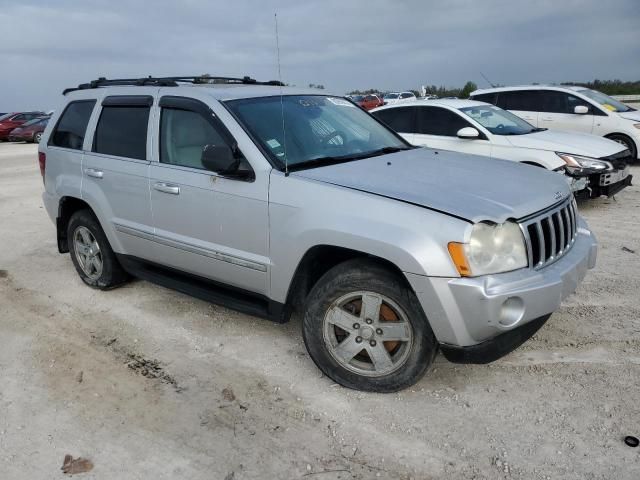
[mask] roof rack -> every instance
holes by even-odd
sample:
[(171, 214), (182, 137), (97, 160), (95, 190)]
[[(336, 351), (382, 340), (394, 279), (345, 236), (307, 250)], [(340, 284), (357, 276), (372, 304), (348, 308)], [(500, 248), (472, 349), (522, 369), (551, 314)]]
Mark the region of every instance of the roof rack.
[(181, 83), (202, 84), (233, 84), (256, 85), (285, 86), (282, 82), (276, 80), (264, 81), (258, 81), (248, 76), (240, 78), (232, 77), (222, 77), (203, 75), (198, 76), (162, 77), (154, 77), (150, 76), (141, 78), (117, 79), (108, 79), (104, 77), (100, 77), (87, 83), (80, 84), (76, 87), (68, 88), (63, 91), (63, 96), (72, 91), (99, 88), (109, 86), (177, 86)]

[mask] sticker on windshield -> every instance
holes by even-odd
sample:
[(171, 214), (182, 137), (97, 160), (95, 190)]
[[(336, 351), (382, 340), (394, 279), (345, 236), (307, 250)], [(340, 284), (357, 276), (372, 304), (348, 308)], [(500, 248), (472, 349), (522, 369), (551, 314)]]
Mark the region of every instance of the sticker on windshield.
[(356, 107), (356, 105), (346, 100), (341, 98), (327, 97), (327, 100), (336, 105), (341, 106)]
[(271, 139), (266, 142), (272, 149), (274, 149), (279, 147), (282, 145), (275, 139)]

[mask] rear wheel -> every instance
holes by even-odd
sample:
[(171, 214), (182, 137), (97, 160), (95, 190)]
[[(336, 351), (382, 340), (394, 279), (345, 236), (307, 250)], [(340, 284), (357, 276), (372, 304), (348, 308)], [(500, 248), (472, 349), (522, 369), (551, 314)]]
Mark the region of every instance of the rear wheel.
[(623, 145), (631, 152), (632, 161), (637, 162), (637, 149), (633, 140), (625, 135), (619, 134), (613, 134), (606, 137), (622, 145)]
[(335, 267), (323, 276), (310, 292), (303, 322), (303, 337), (311, 358), (324, 373), (338, 383), (349, 388), (377, 392), (391, 392), (400, 390), (413, 384), (422, 377), (432, 362), (437, 352), (437, 343), (419, 302), (403, 278), (374, 262), (358, 259), (345, 262)]
[(89, 286), (100, 289), (110, 289), (122, 283), (127, 279), (127, 275), (120, 265), (96, 217), (89, 210), (80, 210), (73, 214), (68, 225), (67, 232), (68, 246), (72, 261), (81, 279)]

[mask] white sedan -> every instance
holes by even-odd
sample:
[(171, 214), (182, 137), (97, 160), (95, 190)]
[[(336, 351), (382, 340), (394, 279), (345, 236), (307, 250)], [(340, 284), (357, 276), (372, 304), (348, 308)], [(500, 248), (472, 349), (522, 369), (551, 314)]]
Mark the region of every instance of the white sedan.
[(592, 197), (603, 195), (613, 195), (631, 183), (631, 177), (625, 160), (629, 154), (622, 144), (592, 135), (550, 130), (535, 127), (513, 114), (488, 103), (466, 100), (442, 100), (419, 101), (380, 107), (370, 112), (403, 136), (406, 140), (415, 145), (487, 156), (494, 158), (515, 161), (566, 173), (574, 191), (581, 191), (579, 196)]
[(383, 99), (384, 105), (392, 105), (414, 101), (418, 98), (411, 92), (389, 92), (383, 95)]

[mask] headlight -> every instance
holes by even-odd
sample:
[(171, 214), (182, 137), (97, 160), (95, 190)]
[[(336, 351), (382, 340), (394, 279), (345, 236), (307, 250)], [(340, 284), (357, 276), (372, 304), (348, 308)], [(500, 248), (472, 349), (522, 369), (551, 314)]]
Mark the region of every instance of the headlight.
[(557, 155), (565, 161), (567, 170), (572, 174), (583, 174), (594, 173), (607, 170), (608, 169), (613, 169), (613, 166), (607, 161), (595, 159), (583, 156), (556, 152)]
[(526, 267), (528, 263), (524, 237), (517, 223), (508, 221), (503, 224), (478, 223), (473, 226), (469, 242), (464, 244), (453, 242), (449, 243), (448, 248), (453, 261), (461, 276), (477, 276), (510, 271)]

